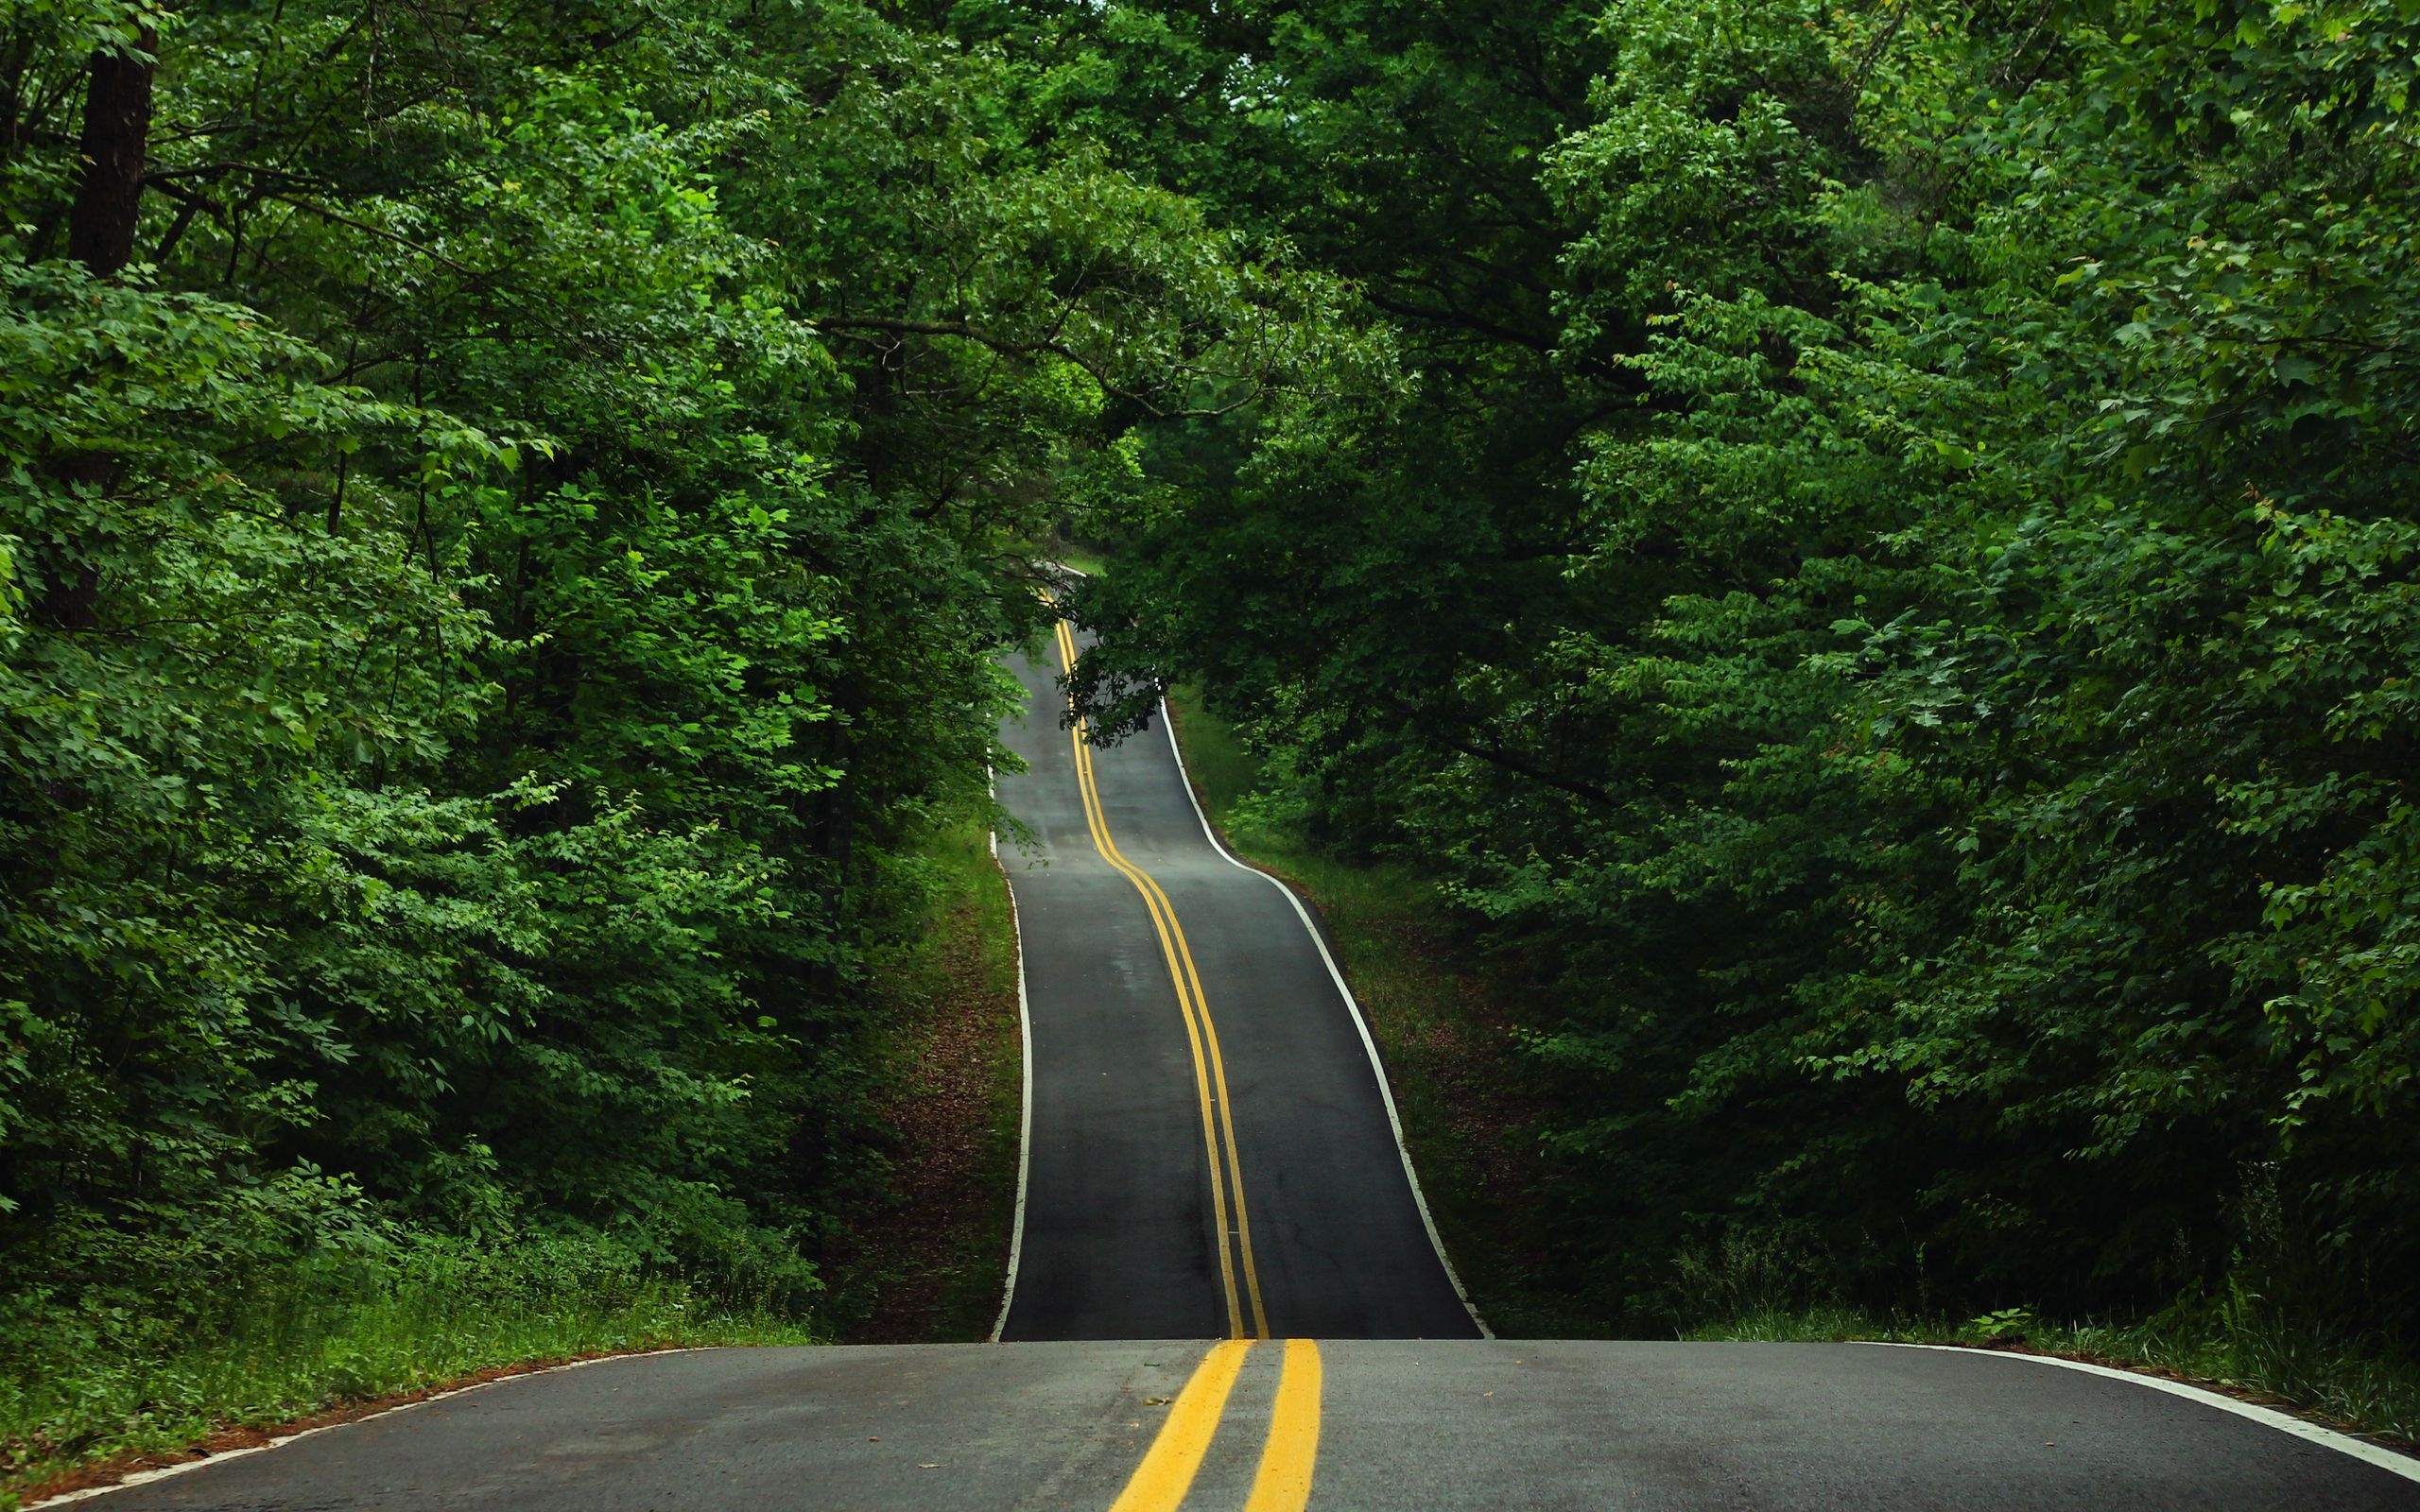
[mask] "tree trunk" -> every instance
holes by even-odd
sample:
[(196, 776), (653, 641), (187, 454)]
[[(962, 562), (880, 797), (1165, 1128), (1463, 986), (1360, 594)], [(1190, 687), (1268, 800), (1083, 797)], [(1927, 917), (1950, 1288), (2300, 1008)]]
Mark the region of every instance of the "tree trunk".
[(97, 276), (107, 277), (122, 269), (132, 258), (152, 112), (157, 29), (146, 26), (137, 36), (134, 53), (98, 48), (92, 54), (79, 151), (84, 165), (70, 215), (69, 252)]
[[(92, 53), (79, 148), (82, 167), (69, 216), (69, 252), (96, 277), (110, 277), (132, 261), (152, 112), (157, 29), (147, 26), (137, 35), (134, 53), (103, 48)], [(90, 630), (97, 622), (99, 576), (97, 564), (80, 554), (47, 562), (40, 606), (43, 619), (59, 629)], [(69, 489), (105, 492), (113, 485), (117, 469), (113, 458), (103, 453), (78, 452), (53, 457), (45, 471)]]
[(807, 988), (818, 1004), (827, 1005), (838, 999), (842, 976), (836, 956), (852, 936), (854, 924), (850, 878), (855, 857), (855, 818), (857, 799), (856, 773), (852, 770), (853, 723), (866, 704), (844, 678), (833, 699), (836, 716), (828, 726), (827, 760), (844, 775), (822, 795), (816, 844), (832, 890), (832, 917), (835, 935), (831, 950), (809, 969)]

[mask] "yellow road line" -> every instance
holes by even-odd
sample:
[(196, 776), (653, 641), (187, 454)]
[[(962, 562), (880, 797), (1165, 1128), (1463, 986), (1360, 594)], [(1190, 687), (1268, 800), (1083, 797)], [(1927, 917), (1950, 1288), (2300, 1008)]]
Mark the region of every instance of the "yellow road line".
[[(1213, 1101), (1203, 1047), (1192, 1010), (1177, 948), (1171, 937), (1172, 915), (1165, 914), (1146, 878), (1117, 851), (1109, 833), (1081, 722), (1073, 730), (1077, 776), (1087, 824), (1098, 853), (1141, 892), (1169, 971), (1192, 1056), (1206, 1153), (1211, 1174), (1214, 1225), (1219, 1238), (1219, 1254), (1224, 1301), (1231, 1335), (1244, 1336), (1236, 1283), (1235, 1268), (1228, 1243), (1229, 1228), (1219, 1141), (1214, 1125)], [(1071, 630), (1063, 620), (1057, 627), (1063, 660), (1072, 668), (1075, 654)]]
[[(1104, 861), (1126, 877), (1143, 897), (1170, 971), (1194, 1062), (1212, 1183), (1213, 1215), (1219, 1241), (1219, 1265), (1231, 1334), (1245, 1335), (1230, 1247), (1229, 1195), (1232, 1192), (1234, 1248), (1241, 1254), (1245, 1294), (1252, 1312), (1252, 1337), (1268, 1337), (1269, 1328), (1257, 1276), (1222, 1057), (1195, 962), (1170, 901), (1150, 874), (1124, 857), (1111, 835), (1081, 720), (1071, 730), (1079, 786), (1091, 835)], [(1071, 673), (1078, 655), (1071, 627), (1063, 619), (1055, 627), (1063, 668)]]
[[(1189, 945), (1172, 902), (1151, 875), (1124, 857), (1110, 833), (1100, 802), (1090, 746), (1083, 745), (1080, 750), (1086, 777), (1092, 782), (1095, 808), (1101, 813), (1100, 835), (1114, 863), (1127, 870), (1157, 903), (1181, 958), (1191, 991), (1190, 1014), (1199, 1021), (1216, 1096), (1218, 1118), (1223, 1131), (1227, 1178), (1232, 1190), (1236, 1246), (1241, 1260), (1247, 1295), (1253, 1317), (1253, 1337), (1269, 1337), (1270, 1331), (1258, 1280), (1235, 1127), (1219, 1038)], [(1073, 633), (1063, 624), (1071, 667), (1074, 651)]]
[(1227, 1400), (1251, 1346), (1251, 1341), (1228, 1339), (1212, 1347), (1170, 1409), (1168, 1417), (1110, 1512), (1174, 1512), (1184, 1498), (1220, 1422)]
[(1194, 1012), (1200, 1019), (1216, 1091), (1219, 1119), (1223, 1127), (1228, 1177), (1232, 1186), (1236, 1229), (1236, 1245), (1241, 1257), (1247, 1293), (1253, 1312), (1254, 1337), (1270, 1336), (1258, 1280), (1232, 1114), (1220, 1047), (1187, 940), (1171, 904), (1154, 879), (1138, 868), (1134, 868), (1165, 908), (1192, 991)]
[[(1190, 1004), (1185, 1003), (1184, 984), (1180, 984), (1179, 998), (1190, 1020), (1198, 1019), (1215, 1094), (1219, 1121), (1223, 1130), (1226, 1172), (1236, 1218), (1235, 1240), (1241, 1256), (1246, 1291), (1253, 1315), (1253, 1337), (1268, 1337), (1270, 1333), (1259, 1286), (1221, 1051), (1189, 945), (1171, 902), (1152, 876), (1124, 857), (1108, 832), (1104, 810), (1098, 838), (1106, 843), (1106, 856), (1130, 876), (1165, 919), (1176, 950), (1171, 961), (1181, 960), (1190, 989)], [(1093, 802), (1098, 807), (1098, 779), (1093, 774), (1091, 749), (1085, 745), (1079, 755), (1086, 777), (1093, 784)]]
[(1245, 1512), (1301, 1512), (1307, 1503), (1313, 1480), (1321, 1423), (1322, 1367), (1318, 1344), (1308, 1339), (1287, 1340), (1282, 1372), (1263, 1453)]
[(1188, 1003), (1186, 988), (1166, 921), (1148, 889), (1110, 853), (1087, 761), (1080, 752), (1081, 734), (1079, 730), (1079, 782), (1097, 850), (1141, 891), (1167, 963), (1192, 1057), (1206, 1155), (1211, 1174), (1213, 1211), (1225, 1310), (1231, 1334), (1243, 1336), (1242, 1315), (1238, 1304), (1235, 1268), (1228, 1239), (1229, 1225), (1219, 1142), (1214, 1123), (1214, 1099), (1208, 1081), (1203, 1044)]
[[(1256, 1273), (1222, 1057), (1194, 959), (1171, 902), (1153, 877), (1123, 855), (1111, 833), (1083, 723), (1080, 718), (1071, 730), (1079, 788), (1089, 833), (1103, 860), (1130, 881), (1143, 897), (1168, 968), (1187, 1033), (1210, 1171), (1224, 1301), (1232, 1333), (1243, 1332), (1227, 1218), (1229, 1193), (1234, 1206), (1233, 1247), (1240, 1254), (1255, 1338), (1270, 1333)], [(1185, 1497), (1221, 1422), (1225, 1406), (1248, 1355), (1253, 1338), (1239, 1336), (1217, 1344), (1199, 1365), (1111, 1512), (1174, 1512)], [(1267, 1436), (1245, 1512), (1304, 1512), (1312, 1487), (1321, 1426), (1322, 1363), (1314, 1340), (1288, 1339)], [(1055, 632), (1063, 669), (1072, 673), (1078, 654), (1071, 627), (1062, 619)]]

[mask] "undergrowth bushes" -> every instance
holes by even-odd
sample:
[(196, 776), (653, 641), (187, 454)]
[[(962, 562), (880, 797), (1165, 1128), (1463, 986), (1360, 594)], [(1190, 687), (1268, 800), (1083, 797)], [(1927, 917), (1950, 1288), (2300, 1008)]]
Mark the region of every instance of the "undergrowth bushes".
[(276, 1423), (336, 1402), (369, 1400), (450, 1383), (492, 1367), (616, 1351), (719, 1343), (812, 1343), (795, 1280), (761, 1272), (685, 1277), (652, 1266), (632, 1250), (596, 1234), (527, 1235), (507, 1246), (421, 1235), (392, 1237), (254, 1265), (241, 1273), (197, 1274), (176, 1291), (116, 1295), (89, 1290), (75, 1299), (13, 1297), (0, 1329), (9, 1345), (0, 1372), (0, 1494), (82, 1460), (180, 1449), (224, 1426)]

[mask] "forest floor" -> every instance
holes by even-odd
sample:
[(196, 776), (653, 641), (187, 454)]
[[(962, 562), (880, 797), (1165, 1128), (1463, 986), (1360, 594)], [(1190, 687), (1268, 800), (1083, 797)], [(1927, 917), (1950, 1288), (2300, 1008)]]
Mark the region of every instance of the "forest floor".
[(920, 860), (933, 868), (931, 911), (925, 929), (890, 963), (879, 989), (891, 1007), (884, 1063), (890, 1079), (879, 1097), (878, 1118), (894, 1133), (886, 1156), (889, 1178), (837, 1224), (844, 1239), (826, 1253), (834, 1290), (827, 1311), (844, 1343), (973, 1342), (988, 1337), (1000, 1305), (1013, 1213), (1022, 1094), (1016, 936), (1007, 886), (980, 817), (947, 827), (921, 850)]
[[(1168, 699), (1189, 776), (1206, 816), (1238, 856), (1278, 876), (1315, 904), (1385, 1061), (1417, 1174), (1448, 1253), (1480, 1315), (1502, 1336), (1582, 1338), (1635, 1335), (1638, 1331), (1595, 1314), (1547, 1280), (1547, 1238), (1532, 1197), (1539, 1099), (1514, 1046), (1521, 982), (1463, 945), (1434, 888), (1401, 861), (1347, 861), (1321, 850), (1270, 791), (1260, 762), (1228, 723), (1204, 710), (1195, 690), (1176, 688)], [(2420, 1369), (2264, 1312), (2256, 1298), (2230, 1297), (2137, 1321), (2059, 1322), (2015, 1308), (1972, 1319), (1886, 1314), (1806, 1297), (1755, 1256), (1683, 1257), (1680, 1282), (1707, 1302), (1701, 1321), (1672, 1331), (1690, 1339), (1937, 1343), (2034, 1352), (2161, 1375), (2289, 1410), (2404, 1448), (2420, 1444)]]

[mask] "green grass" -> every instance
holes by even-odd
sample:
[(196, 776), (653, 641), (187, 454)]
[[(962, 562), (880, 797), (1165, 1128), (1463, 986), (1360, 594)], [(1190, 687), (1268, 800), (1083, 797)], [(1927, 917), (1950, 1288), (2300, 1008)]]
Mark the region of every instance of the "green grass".
[(589, 1243), (553, 1240), (500, 1252), (443, 1242), (408, 1243), (377, 1259), (322, 1257), (259, 1277), (181, 1346), (147, 1351), (111, 1347), (69, 1319), (14, 1346), (0, 1374), (0, 1508), (13, 1507), (24, 1491), (68, 1471), (123, 1456), (174, 1452), (228, 1428), (268, 1427), (350, 1404), (441, 1386), (495, 1367), (671, 1347), (817, 1342), (800, 1326), (741, 1292), (721, 1297), (683, 1280), (651, 1275)]
[(2291, 1320), (2262, 1313), (2166, 1315), (2140, 1322), (2065, 1323), (2038, 1318), (2020, 1308), (1964, 1321), (1882, 1317), (1838, 1304), (1757, 1309), (1684, 1332), (1687, 1339), (1770, 1342), (1886, 1341), (2014, 1349), (2164, 1374), (2302, 1411), (2349, 1429), (2412, 1446), (2420, 1446), (2420, 1366), (2368, 1352)]
[(2213, 1314), (2169, 1316), (2130, 1324), (2035, 1326), (2028, 1332), (2028, 1345), (2049, 1351), (2112, 1363), (2142, 1366), (2275, 1399), (2359, 1429), (2396, 1438), (2408, 1445), (2420, 1444), (2420, 1366), (2361, 1351), (2339, 1340), (2263, 1311), (2222, 1308)]
[(1026, 544), (1020, 554), (1031, 558), (1057, 563), (1089, 576), (1099, 576), (1107, 571), (1112, 553), (1101, 542), (1095, 541), (1080, 541), (1054, 532), (1047, 538)]

